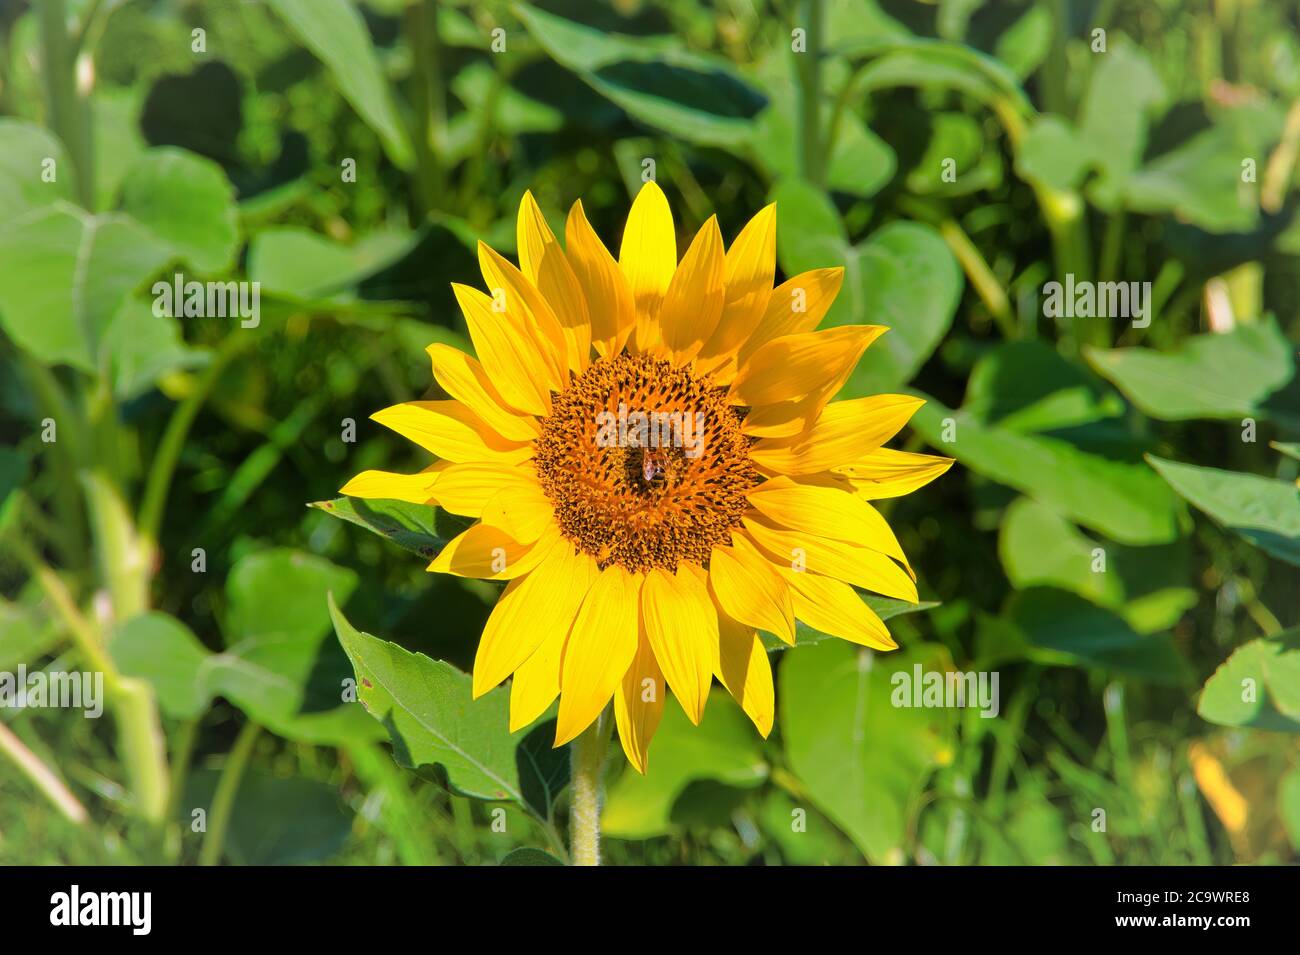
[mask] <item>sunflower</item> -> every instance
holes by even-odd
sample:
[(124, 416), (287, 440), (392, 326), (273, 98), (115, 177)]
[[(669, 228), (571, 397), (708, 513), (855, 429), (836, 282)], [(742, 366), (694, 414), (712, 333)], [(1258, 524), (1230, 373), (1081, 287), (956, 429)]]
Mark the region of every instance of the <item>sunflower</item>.
[(700, 722), (715, 675), (766, 737), (775, 718), (772, 674), (760, 630), (793, 645), (796, 622), (880, 651), (897, 648), (886, 627), (854, 588), (916, 602), (915, 577), (895, 536), (871, 501), (906, 494), (944, 473), (952, 460), (883, 448), (923, 402), (909, 395), (887, 394), (830, 402), (884, 326), (843, 325), (817, 330), (843, 282), (840, 267), (805, 271), (774, 288), (776, 209), (771, 204), (753, 217), (727, 249), (715, 217), (703, 224), (679, 262), (673, 219), (663, 191), (649, 181), (632, 204), (616, 261), (594, 232), (579, 201), (569, 210), (562, 247), (528, 192), (518, 209), (518, 268), (481, 242), (477, 253), (488, 292), (453, 284), (478, 358), (441, 343), (428, 347), (434, 377), (449, 399), (405, 402), (371, 416), (436, 456), (436, 464), (415, 475), (365, 471), (342, 488), (344, 495), (428, 503), (477, 520), (434, 558), (429, 571), (506, 583), (479, 641), (471, 682), (476, 698), (511, 676), (510, 729), (527, 727), (559, 698), (555, 746), (566, 744), (594, 722), (612, 699), (622, 747), (641, 773), (670, 688), (690, 720)]

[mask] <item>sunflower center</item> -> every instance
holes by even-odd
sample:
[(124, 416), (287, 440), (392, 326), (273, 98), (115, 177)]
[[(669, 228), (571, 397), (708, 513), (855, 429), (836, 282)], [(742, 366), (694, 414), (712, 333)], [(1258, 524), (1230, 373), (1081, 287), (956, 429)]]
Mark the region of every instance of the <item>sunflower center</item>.
[(743, 412), (727, 403), (725, 390), (687, 369), (658, 358), (624, 355), (594, 363), (555, 398), (535, 445), (535, 464), (543, 490), (554, 505), (556, 519), (564, 536), (596, 559), (602, 569), (614, 563), (636, 573), (659, 567), (674, 571), (682, 561), (706, 566), (712, 546), (730, 543), (730, 530), (740, 526), (748, 492), (761, 479), (749, 456), (751, 441), (741, 430)]

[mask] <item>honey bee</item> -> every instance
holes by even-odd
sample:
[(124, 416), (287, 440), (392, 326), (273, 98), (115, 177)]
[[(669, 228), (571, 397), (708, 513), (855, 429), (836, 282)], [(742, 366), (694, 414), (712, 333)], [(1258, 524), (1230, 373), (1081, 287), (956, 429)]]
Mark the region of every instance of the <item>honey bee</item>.
[(661, 486), (666, 480), (668, 461), (666, 452), (662, 448), (653, 447), (644, 449), (642, 456), (642, 474), (645, 484), (653, 486)]

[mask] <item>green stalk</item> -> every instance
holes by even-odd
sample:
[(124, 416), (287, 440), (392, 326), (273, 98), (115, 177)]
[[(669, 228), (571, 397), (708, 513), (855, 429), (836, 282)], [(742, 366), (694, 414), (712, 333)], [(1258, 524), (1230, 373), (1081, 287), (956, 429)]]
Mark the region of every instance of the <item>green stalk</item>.
[(199, 864), (205, 866), (218, 865), (224, 847), (225, 835), (243, 774), (249, 761), (261, 727), (250, 721), (240, 731), (223, 767), (215, 790), (208, 820), (208, 827), (199, 855)]
[(996, 322), (1004, 339), (1010, 341), (1020, 337), (1018, 326), (1007, 294), (978, 249), (955, 220), (945, 219), (940, 223), (939, 230), (943, 238), (955, 255), (979, 296)]
[(94, 627), (77, 607), (63, 581), (19, 539), (10, 543), (67, 627), (76, 647), (91, 670), (103, 673), (105, 697), (114, 714), (120, 746), (138, 813), (149, 822), (156, 824), (163, 820), (167, 805), (169, 780), (164, 741), (152, 688), (145, 681), (121, 675)]
[(72, 162), (73, 193), (86, 209), (94, 208), (94, 181), (88, 105), (76, 88), (76, 52), (68, 30), (68, 22), (64, 0), (43, 0), (37, 5), (41, 16), (41, 62), (47, 101), (49, 126), (62, 141)]
[(25, 777), (71, 822), (79, 826), (88, 822), (88, 812), (84, 806), (51, 769), (16, 736), (4, 723), (0, 722), (0, 753), (10, 758)]
[(420, 212), (424, 217), (439, 206), (445, 191), (445, 176), (439, 156), (445, 137), (446, 109), (446, 93), (441, 74), (441, 47), (438, 29), (436, 4), (431, 0), (418, 0), (405, 8), (405, 26), (412, 57), (411, 96), (413, 114), (411, 135), (416, 161), (417, 191), (421, 206)]
[(192, 390), (174, 409), (155, 453), (146, 481), (138, 516), (139, 534), (151, 547), (156, 545), (162, 517), (174, 472), (190, 429), (199, 411), (231, 359), (252, 341), (248, 336), (231, 334), (224, 339)]
[(152, 548), (136, 534), (125, 504), (116, 488), (98, 470), (82, 474), (82, 482), (88, 506), (102, 578), (107, 584), (112, 603), (113, 621), (123, 622), (147, 610)]
[(572, 866), (598, 866), (600, 862), (600, 814), (603, 795), (602, 788), (603, 773), (611, 719), (611, 714), (607, 711), (577, 738), (571, 750), (570, 854)]
[(800, 168), (803, 178), (815, 185), (822, 185), (825, 159), (820, 130), (821, 88), (821, 47), (824, 9), (821, 0), (804, 0), (802, 17), (806, 34), (806, 51), (798, 55), (800, 144)]

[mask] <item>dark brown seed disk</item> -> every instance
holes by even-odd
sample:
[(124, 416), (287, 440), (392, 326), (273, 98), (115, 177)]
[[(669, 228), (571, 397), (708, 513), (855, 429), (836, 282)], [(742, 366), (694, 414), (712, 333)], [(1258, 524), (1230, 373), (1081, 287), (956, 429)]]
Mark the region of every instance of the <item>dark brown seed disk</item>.
[[(543, 420), (534, 461), (542, 488), (553, 503), (561, 533), (605, 568), (616, 563), (637, 574), (658, 566), (674, 572), (682, 561), (706, 567), (712, 547), (730, 542), (730, 530), (740, 527), (748, 493), (761, 479), (748, 454), (752, 441), (741, 431), (744, 411), (727, 404), (726, 391), (689, 369), (655, 357), (622, 355), (597, 361), (553, 399), (551, 413)], [(640, 446), (636, 411), (651, 416), (650, 448)], [(619, 420), (631, 424), (612, 444), (609, 439)], [(662, 445), (653, 445), (657, 438), (668, 438)]]

